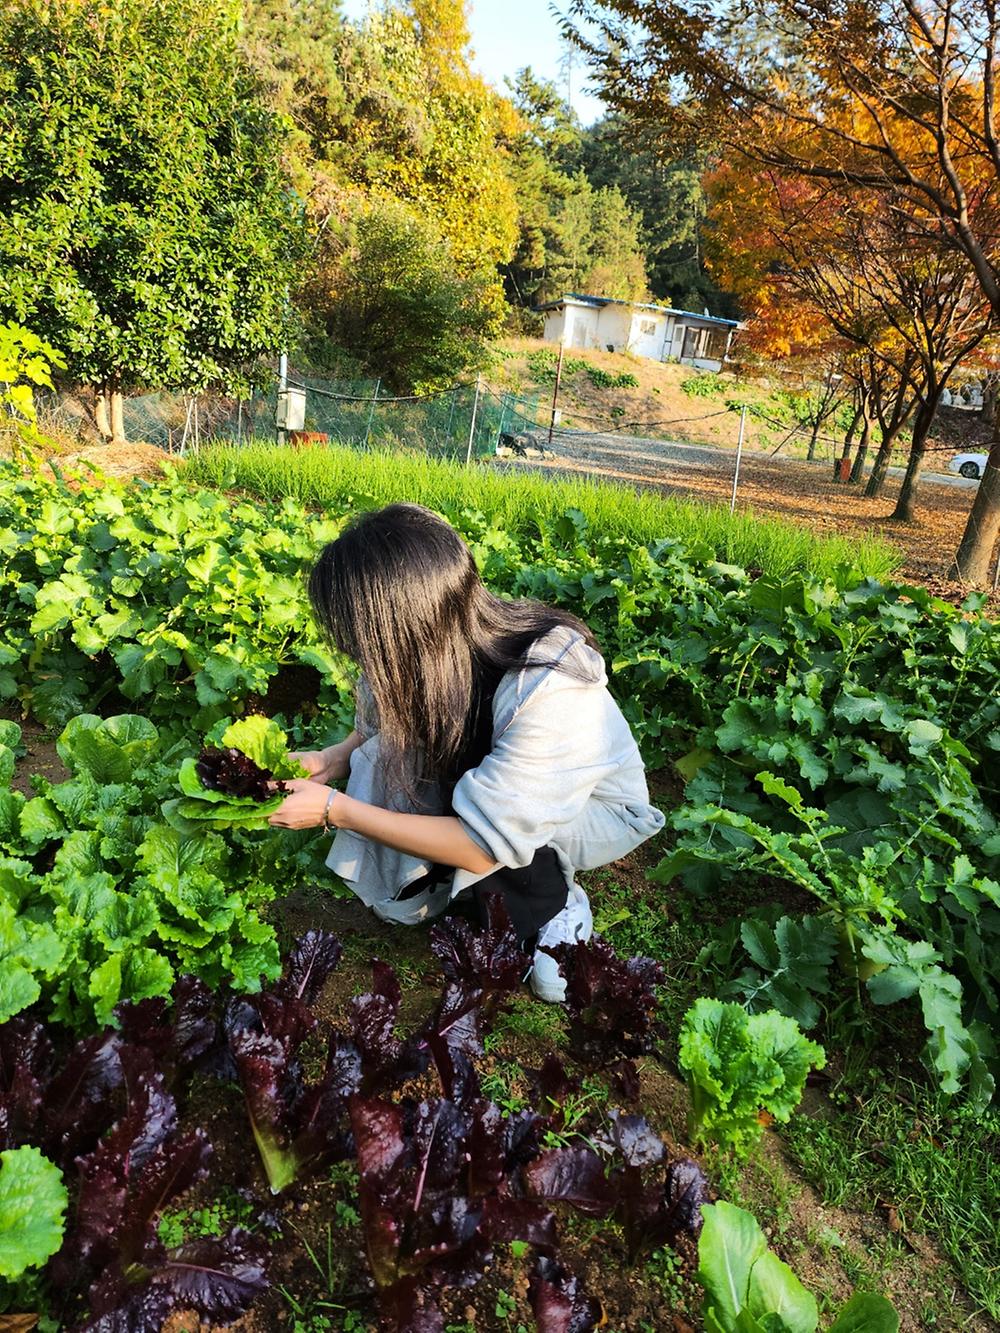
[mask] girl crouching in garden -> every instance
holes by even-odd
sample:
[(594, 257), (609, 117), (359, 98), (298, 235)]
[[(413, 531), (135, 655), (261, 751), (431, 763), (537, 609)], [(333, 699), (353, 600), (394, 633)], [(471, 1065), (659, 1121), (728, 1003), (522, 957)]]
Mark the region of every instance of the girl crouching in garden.
[[(525, 949), (534, 954), (530, 983), (539, 998), (561, 1003), (566, 989), (554, 958), (540, 949), (590, 938), (593, 926), (587, 895), (575, 882), (576, 871), (597, 868), (624, 856), (663, 827), (663, 815), (651, 806), (638, 747), (609, 690), (603, 661), (589, 628), (570, 614), (534, 602), (500, 600), (484, 587), (469, 548), (446, 522), (422, 506), (398, 504), (358, 517), (319, 555), (308, 590), (316, 618), (333, 642), (361, 671), (355, 729), (344, 742), (296, 756), (311, 776), (286, 784), (293, 790), (269, 822), (287, 828), (325, 827), (335, 834), (327, 863), (382, 920), (413, 924), (441, 913), (452, 897), (469, 890), (483, 911), (486, 894), (499, 893)], [(345, 792), (330, 785), (347, 778)]]

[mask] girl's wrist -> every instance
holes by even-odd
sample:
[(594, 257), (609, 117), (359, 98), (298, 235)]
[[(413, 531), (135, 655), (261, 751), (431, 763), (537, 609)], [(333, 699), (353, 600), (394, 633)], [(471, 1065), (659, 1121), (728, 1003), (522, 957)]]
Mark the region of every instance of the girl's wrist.
[(340, 794), (336, 789), (331, 789), (327, 798), (321, 820), (321, 826), (327, 832), (331, 833), (335, 832), (338, 826), (334, 812), (336, 799)]

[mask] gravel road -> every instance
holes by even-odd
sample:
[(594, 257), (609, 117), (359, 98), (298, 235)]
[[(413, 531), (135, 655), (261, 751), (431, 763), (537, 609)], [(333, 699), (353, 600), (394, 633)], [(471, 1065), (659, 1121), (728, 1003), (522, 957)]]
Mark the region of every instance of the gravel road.
[[(547, 465), (560, 469), (641, 482), (665, 484), (677, 489), (683, 488), (685, 477), (694, 474), (704, 477), (706, 470), (732, 473), (735, 462), (735, 450), (634, 436), (570, 431), (557, 429), (552, 444), (553, 457)], [(743, 466), (750, 468), (759, 463), (790, 467), (829, 470), (831, 464), (825, 460), (815, 462), (747, 450), (743, 456)], [(931, 482), (962, 489), (976, 489), (978, 481), (947, 473), (924, 471), (920, 483)], [(533, 438), (541, 444), (546, 442), (547, 432), (536, 431)], [(903, 468), (889, 468), (889, 475), (900, 479), (904, 474)]]

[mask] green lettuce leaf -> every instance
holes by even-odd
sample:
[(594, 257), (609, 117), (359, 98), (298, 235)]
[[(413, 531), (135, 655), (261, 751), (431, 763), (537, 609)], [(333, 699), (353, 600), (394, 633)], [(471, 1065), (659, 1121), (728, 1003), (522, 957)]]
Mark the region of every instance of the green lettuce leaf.
[(207, 739), (223, 748), (237, 748), (260, 767), (269, 770), (278, 779), (304, 777), (308, 776), (306, 770), (296, 762), (291, 761), (288, 756), (287, 736), (277, 723), (260, 715), (253, 715), (234, 722), (223, 730), (217, 742), (213, 738), (218, 728), (214, 729)]
[(0, 1152), (0, 1277), (10, 1280), (20, 1277), (27, 1269), (40, 1267), (61, 1247), (64, 1231), (64, 1217), (69, 1199), (60, 1170), (34, 1147), (22, 1147)]
[(698, 1247), (699, 1264), (696, 1275), (705, 1289), (706, 1328), (713, 1327), (724, 1333), (742, 1333), (755, 1327), (764, 1330), (785, 1330), (789, 1333), (814, 1333), (818, 1323), (818, 1304), (790, 1269), (769, 1250), (763, 1233), (751, 1213), (725, 1202), (702, 1206), (703, 1225)]

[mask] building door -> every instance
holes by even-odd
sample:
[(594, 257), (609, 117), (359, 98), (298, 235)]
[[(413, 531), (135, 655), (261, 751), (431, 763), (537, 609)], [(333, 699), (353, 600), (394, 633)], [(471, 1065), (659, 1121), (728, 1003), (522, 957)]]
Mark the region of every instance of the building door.
[(569, 346), (577, 348), (586, 348), (587, 344), (587, 324), (584, 319), (574, 318), (571, 323), (570, 328), (570, 335)]
[(700, 330), (690, 327), (686, 327), (684, 331), (684, 337), (681, 355), (681, 360), (694, 360), (698, 354), (698, 346)]
[(640, 356), (652, 358), (658, 358), (662, 347), (663, 323), (655, 318), (638, 318), (633, 321), (629, 350)]

